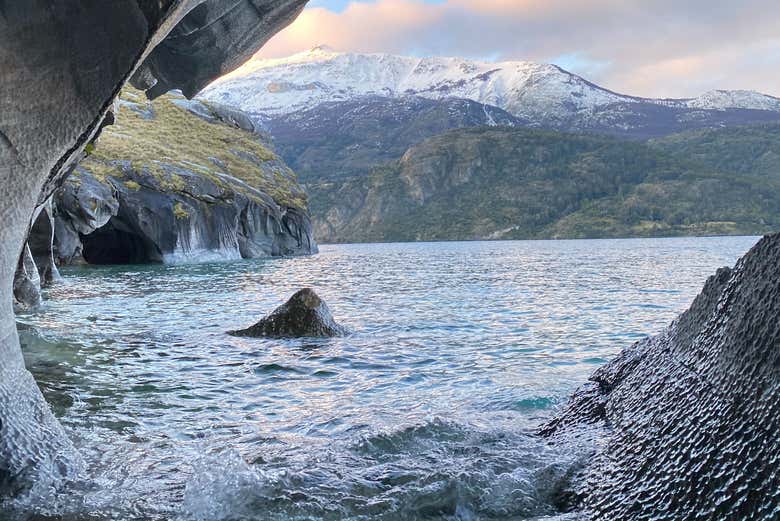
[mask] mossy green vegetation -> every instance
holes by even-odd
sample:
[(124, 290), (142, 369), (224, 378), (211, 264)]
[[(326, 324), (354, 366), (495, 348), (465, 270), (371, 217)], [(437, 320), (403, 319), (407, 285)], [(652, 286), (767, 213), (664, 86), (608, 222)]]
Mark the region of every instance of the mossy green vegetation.
[(126, 87), (120, 98), (120, 110), (115, 124), (105, 128), (96, 145), (80, 166), (99, 179), (116, 178), (132, 189), (138, 189), (136, 181), (127, 180), (127, 168), (152, 174), (161, 189), (173, 192), (184, 192), (187, 188), (187, 181), (175, 172), (180, 169), (206, 177), (218, 186), (228, 188), (224, 175), (236, 178), (269, 195), (281, 206), (305, 209), (307, 205), (306, 195), (300, 186), (294, 173), (272, 152), (263, 144), (257, 135), (224, 123), (208, 121), (175, 104), (176, 100), (185, 100), (181, 95), (167, 94), (149, 103), (140, 91)]
[(698, 130), (674, 135), (648, 142), (653, 148), (696, 163), (717, 171), (742, 175), (775, 176), (780, 175), (780, 122), (728, 128)]
[(189, 213), (181, 202), (177, 202), (174, 206), (173, 212), (176, 219), (186, 219), (190, 217), (190, 213)]

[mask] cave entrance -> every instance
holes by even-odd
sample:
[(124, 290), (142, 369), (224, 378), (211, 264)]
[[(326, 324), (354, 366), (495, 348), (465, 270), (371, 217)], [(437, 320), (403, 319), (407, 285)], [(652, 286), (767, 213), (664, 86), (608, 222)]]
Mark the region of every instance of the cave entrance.
[(87, 235), (80, 235), (83, 248), (82, 255), (85, 261), (90, 264), (103, 265), (138, 264), (157, 263), (162, 262), (162, 255), (154, 244), (137, 234), (116, 226), (112, 219), (109, 223)]

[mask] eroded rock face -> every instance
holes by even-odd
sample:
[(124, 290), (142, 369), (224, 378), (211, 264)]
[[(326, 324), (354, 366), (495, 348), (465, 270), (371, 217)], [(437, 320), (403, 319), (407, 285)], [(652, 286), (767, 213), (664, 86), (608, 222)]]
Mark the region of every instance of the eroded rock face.
[(46, 193), (94, 134), (103, 118), (117, 87), (131, 70), (150, 39), (150, 24), (135, 2), (59, 2), (55, 4), (42, 0), (4, 1), (0, 6), (0, 160), (0, 332), (0, 492), (16, 491), (38, 480), (55, 482), (63, 476), (74, 473), (80, 465), (70, 442), (50, 411), (32, 377), (26, 370), (20, 349), (12, 307), (12, 291), (15, 271), (36, 205), (46, 199)]
[(78, 176), (78, 181), (72, 178), (67, 181), (54, 195), (56, 201), (54, 215), (54, 255), (58, 264), (63, 265), (83, 263), (81, 235), (86, 235), (107, 225), (109, 220), (119, 212), (119, 204), (111, 184), (102, 183), (92, 175)]
[(269, 148), (264, 135), (258, 133), (251, 118), (239, 110), (169, 94), (151, 102), (144, 100), (138, 91), (126, 88), (121, 95), (117, 123), (103, 132), (92, 155), (83, 161), (55, 194), (56, 218), (55, 248), (60, 263), (116, 264), (161, 262), (169, 263), (316, 253), (307, 206), (307, 196), (289, 167)]
[(189, 0), (188, 4), (194, 6), (173, 28), (164, 40), (151, 51), (133, 82), (139, 88), (144, 84), (149, 85), (149, 97), (155, 97), (175, 89), (181, 90), (187, 97), (192, 97), (214, 79), (236, 68), (248, 59), (277, 32), (296, 18), (308, 0)]
[(14, 279), (13, 289), (14, 307), (18, 311), (23, 311), (36, 308), (41, 303), (41, 280), (31, 253), (29, 246), (26, 245), (19, 263)]
[(204, 260), (309, 254), (317, 251), (308, 215), (305, 211), (279, 206), (269, 195), (252, 188), (236, 179), (225, 177), (220, 185), (191, 171), (171, 168), (169, 173), (187, 185), (187, 192), (175, 192), (163, 186), (165, 175), (134, 169), (129, 163), (122, 177), (98, 181), (86, 171), (81, 171), (65, 183), (56, 196), (58, 211), (56, 219), (55, 249), (60, 264), (104, 264), (171, 263)]
[(38, 208), (34, 217), (32, 226), (15, 274), (13, 286), (14, 292), (14, 308), (17, 312), (30, 310), (38, 307), (41, 302), (41, 289), (47, 286), (60, 277), (53, 256), (53, 236), (54, 232), (53, 207), (51, 200), (47, 200), (45, 204)]
[(780, 516), (780, 275), (780, 234), (765, 237), (731, 269), (723, 268), (710, 278), (692, 306), (660, 335), (639, 342), (592, 375), (591, 382), (578, 391), (562, 414), (542, 430), (553, 439), (579, 435), (588, 429), (601, 429), (606, 442), (599, 448), (586, 470), (579, 492), (583, 506), (595, 520), (696, 520), (775, 520)]
[(54, 207), (50, 198), (43, 206), (39, 208), (38, 215), (34, 220), (28, 238), (28, 245), (40, 277), (40, 283), (43, 288), (60, 278), (53, 252), (54, 232), (55, 223), (54, 218)]
[[(56, 482), (80, 469), (79, 458), (42, 397), (30, 373), (24, 367), (12, 308), (14, 277), (35, 209), (48, 198), (74, 164), (83, 157), (85, 146), (92, 141), (106, 118), (121, 87), (144, 61), (142, 75), (147, 85), (159, 84), (158, 90), (178, 86), (189, 92), (237, 64), (293, 18), (307, 0), (122, 0), (107, 2), (68, 0), (53, 3), (46, 0), (0, 0), (0, 217), (0, 407), (0, 493), (19, 490), (37, 481)], [(167, 40), (166, 48), (176, 52), (160, 52), (158, 58), (151, 58), (152, 51)], [(194, 8), (205, 3), (205, 7), (196, 12)]]
[(229, 332), (232, 336), (251, 337), (289, 338), (312, 337), (333, 337), (347, 335), (349, 330), (335, 321), (326, 303), (312, 290), (307, 287), (295, 293), (286, 303), (279, 307), (266, 317), (247, 329)]

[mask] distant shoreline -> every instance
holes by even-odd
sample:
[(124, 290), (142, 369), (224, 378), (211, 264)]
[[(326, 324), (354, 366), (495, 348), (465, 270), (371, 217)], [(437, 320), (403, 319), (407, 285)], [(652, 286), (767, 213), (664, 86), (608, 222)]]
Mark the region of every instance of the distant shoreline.
[(427, 244), (450, 243), (475, 243), (479, 242), (498, 243), (531, 242), (561, 242), (584, 241), (618, 241), (643, 240), (699, 239), (734, 238), (752, 238), (759, 239), (762, 237), (775, 232), (767, 232), (762, 234), (731, 234), (709, 235), (688, 235), (654, 236), (610, 237), (568, 238), (543, 238), (521, 239), (453, 239), (414, 241), (377, 241), (355, 242), (318, 242), (319, 246), (375, 245), (394, 244)]

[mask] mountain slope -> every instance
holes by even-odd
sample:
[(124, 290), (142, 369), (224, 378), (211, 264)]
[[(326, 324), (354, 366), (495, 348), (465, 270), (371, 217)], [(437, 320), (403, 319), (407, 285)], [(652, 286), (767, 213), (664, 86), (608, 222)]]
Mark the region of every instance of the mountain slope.
[(463, 99), (450, 99), (434, 100), (418, 97), (390, 98), (372, 96), (341, 102), (326, 102), (309, 109), (264, 120), (265, 127), (272, 135), (276, 149), (282, 157), (299, 175), (303, 182), (331, 179), (365, 173), (376, 165), (399, 159), (407, 149), (425, 139), (454, 128), (481, 126), (522, 126), (528, 123), (498, 108)]
[(780, 176), (780, 123), (765, 124), (721, 129), (707, 129), (674, 135), (651, 141), (651, 145), (660, 150), (694, 160), (698, 163), (720, 171), (767, 176)]
[(309, 183), (317, 236), (324, 242), (479, 239), (561, 238), (684, 235), (703, 234), (762, 233), (780, 225), (780, 172), (770, 177), (718, 171), (647, 144), (620, 141), (604, 137), (562, 134), (524, 129), (484, 128), (452, 130), (411, 148), (400, 161), (373, 170), (369, 176), (357, 176), (338, 182)]
[(432, 99), (461, 98), (501, 108), (537, 127), (573, 131), (592, 131), (639, 137), (658, 136), (693, 128), (774, 120), (780, 119), (780, 99), (750, 91), (714, 91), (692, 99), (648, 99), (619, 94), (603, 88), (553, 65), (519, 61), (498, 63), (471, 61), (460, 58), (419, 58), (378, 54), (342, 53), (321, 47), (283, 59), (258, 61), (210, 86), (203, 94), (205, 98), (235, 106), (254, 114), (275, 117), (314, 107), (322, 103), (347, 101), (366, 96), (395, 97), (418, 96)]

